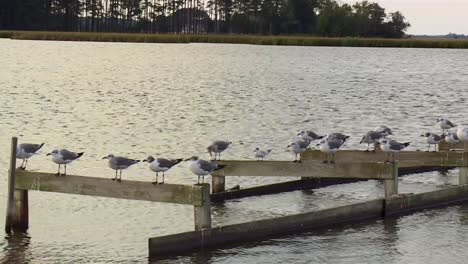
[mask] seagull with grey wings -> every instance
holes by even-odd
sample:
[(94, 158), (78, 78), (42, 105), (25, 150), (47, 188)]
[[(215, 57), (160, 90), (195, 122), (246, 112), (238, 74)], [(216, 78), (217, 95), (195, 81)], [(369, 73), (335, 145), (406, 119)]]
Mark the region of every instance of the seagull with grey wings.
[(298, 136), (303, 137), (301, 138), (308, 141), (312, 141), (324, 138), (326, 136), (321, 136), (312, 131), (308, 130), (302, 130), (298, 132), (297, 135)]
[(214, 152), (214, 159), (215, 161), (217, 156), (218, 156), (218, 160), (220, 160), (220, 156), (222, 152), (226, 150), (226, 149), (233, 143), (229, 141), (217, 140), (211, 143), (207, 148), (208, 152), (212, 158)]
[[(109, 154), (105, 157), (102, 158), (104, 159), (108, 159), (108, 165), (111, 169), (115, 170), (115, 178), (112, 178), (113, 182), (115, 179), (117, 182), (121, 182), (122, 170), (126, 169), (132, 165), (136, 164), (137, 163), (141, 161), (120, 156), (114, 156), (113, 154)], [(119, 171), (120, 171), (119, 178), (117, 176)]]
[(448, 144), (448, 148), (450, 151), (451, 146), (454, 145), (459, 142), (459, 139), (456, 132), (449, 131), (445, 134), (443, 134), (443, 136), (445, 140)]
[(204, 183), (204, 176), (208, 175), (215, 171), (220, 170), (226, 167), (226, 165), (220, 165), (212, 161), (208, 161), (200, 159), (196, 156), (193, 156), (185, 161), (189, 161), (189, 168), (191, 172), (198, 176), (198, 180), (197, 184), (200, 184), (200, 177), (202, 177), (202, 183)]
[(430, 150), (430, 146), (433, 145), (434, 145), (434, 152), (437, 151), (437, 146), (439, 143), (443, 138), (443, 136), (438, 135), (434, 133), (427, 132), (423, 134), (422, 133), (421, 137), (426, 137), (426, 141), (428, 144), (428, 148), (427, 152), (431, 151)]
[[(327, 157), (327, 160), (324, 160), (323, 163), (335, 164), (335, 154), (339, 149), (345, 142), (345, 141), (337, 139), (331, 138), (329, 139), (320, 141), (319, 145), (318, 143), (317, 145), (322, 152), (326, 153)], [(330, 158), (331, 155), (331, 160)]]
[(393, 134), (392, 130), (389, 127), (382, 125), (377, 127), (372, 131), (379, 132), (381, 133), (383, 138), (385, 138), (390, 135), (394, 135)]
[(444, 118), (440, 118), (436, 120), (439, 124), (439, 125), (443, 132), (447, 131), (449, 129), (456, 127), (457, 125), (453, 123), (449, 120)]
[(28, 159), (37, 154), (37, 151), (43, 147), (44, 143), (39, 144), (23, 143), (17, 146), (16, 154), (16, 158), (18, 159), (22, 159), (22, 163), (19, 169), (25, 170), (27, 165)]
[[(67, 165), (68, 164), (81, 157), (84, 153), (85, 152), (78, 152), (80, 153), (70, 151), (66, 149), (56, 149), (51, 152), (47, 154), (47, 156), (51, 155), (52, 157), (52, 161), (57, 164), (58, 164), (58, 172), (55, 176), (60, 176), (60, 175), (64, 176), (66, 175), (66, 171)], [(64, 173), (60, 174), (61, 165), (64, 165)]]
[[(307, 140), (297, 139), (296, 140), (288, 145), (287, 148), (291, 148), (291, 150), (294, 154), (295, 156), (295, 160), (292, 162), (301, 162), (301, 157), (300, 155), (304, 152), (305, 152), (311, 142)], [(299, 160), (298, 158), (299, 155)]]
[(370, 144), (372, 144), (374, 145), (374, 149), (371, 151), (375, 153), (377, 145), (383, 137), (382, 132), (370, 131), (363, 135), (361, 139), (360, 144), (365, 143), (367, 143), (367, 146), (366, 153), (367, 151), (368, 153)]
[(395, 153), (399, 152), (403, 149), (410, 145), (410, 142), (400, 143), (394, 140), (384, 139), (382, 140), (381, 141), (381, 145), (382, 151), (387, 153), (387, 160), (385, 161), (389, 162), (390, 160), (390, 155), (394, 156), (393, 157), (393, 163), (395, 160)]
[(164, 184), (164, 180), (165, 172), (182, 161), (184, 160), (182, 159), (171, 159), (159, 158), (155, 158), (151, 156), (149, 156), (142, 162), (148, 162), (150, 170), (156, 173), (156, 177), (155, 182), (151, 182), (154, 184), (158, 184), (158, 173), (162, 172), (162, 180), (161, 184)]
[(331, 133), (327, 135), (325, 140), (339, 140), (343, 141), (343, 143), (347, 141), (347, 140), (351, 137), (344, 134), (340, 133)]

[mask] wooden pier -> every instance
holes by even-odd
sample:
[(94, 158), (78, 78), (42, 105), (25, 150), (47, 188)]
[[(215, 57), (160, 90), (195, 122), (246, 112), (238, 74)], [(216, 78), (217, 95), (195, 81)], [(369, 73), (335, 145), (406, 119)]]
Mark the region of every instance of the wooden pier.
[[(210, 184), (195, 185), (163, 184), (154, 185), (150, 182), (132, 181), (114, 182), (107, 178), (70, 175), (63, 177), (50, 173), (16, 170), (16, 153), (17, 139), (13, 137), (8, 182), (8, 195), (5, 228), (5, 232), (23, 231), (27, 229), (29, 224), (28, 205), (28, 191), (55, 192), (73, 194), (191, 205), (194, 209), (194, 231), (149, 239), (149, 256), (154, 257), (184, 253), (246, 241), (255, 240), (337, 224), (371, 218), (387, 217), (420, 209), (460, 202), (468, 200), (468, 154), (462, 145), (456, 145), (457, 151), (442, 148), (439, 152), (406, 151), (396, 154), (396, 162), (386, 162), (386, 153), (378, 152), (374, 153), (354, 150), (339, 151), (336, 155), (334, 164), (324, 164), (325, 155), (317, 150), (309, 150), (304, 153), (300, 163), (289, 161), (221, 161), (226, 167), (212, 176), (212, 192), (210, 196)], [(226, 226), (211, 227), (211, 201), (218, 195), (235, 194), (246, 190), (228, 192), (225, 187), (227, 178), (232, 176), (253, 177), (301, 177), (296, 182), (280, 183), (280, 189), (289, 184), (285, 190), (312, 188), (319, 183), (333, 184), (345, 181), (366, 180), (381, 180), (384, 184), (383, 198), (334, 208)], [(427, 193), (402, 195), (398, 194), (398, 176), (403, 172), (417, 172), (437, 168), (455, 168), (459, 168), (459, 186)], [(270, 192), (273, 185), (254, 188), (265, 188), (265, 193)], [(263, 194), (258, 189), (249, 195)]]

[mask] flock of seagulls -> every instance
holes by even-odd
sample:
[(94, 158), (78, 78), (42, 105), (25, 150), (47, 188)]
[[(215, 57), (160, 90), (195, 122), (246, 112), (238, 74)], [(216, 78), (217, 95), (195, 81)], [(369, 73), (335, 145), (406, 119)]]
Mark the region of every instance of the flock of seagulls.
[[(198, 184), (205, 182), (203, 177), (222, 169), (226, 166), (217, 164), (221, 157), (221, 153), (225, 151), (233, 143), (229, 141), (217, 140), (207, 147), (208, 154), (215, 159), (211, 160), (204, 160), (194, 156), (187, 159), (176, 159), (156, 158), (149, 156), (142, 162), (147, 162), (151, 171), (155, 173), (155, 180), (152, 184), (163, 184), (164, 180), (165, 172), (183, 161), (188, 161), (188, 166), (191, 172), (198, 176)], [(287, 147), (295, 156), (294, 162), (301, 162), (300, 156), (309, 148), (312, 141), (321, 140), (316, 145), (320, 151), (326, 153), (327, 159), (323, 162), (331, 164), (335, 163), (335, 154), (348, 140), (350, 136), (340, 133), (332, 133), (325, 135), (319, 135), (312, 131), (308, 130), (302, 130), (297, 133), (292, 141)], [(387, 153), (387, 161), (390, 161), (390, 156), (393, 156), (393, 161), (396, 161), (394, 155), (410, 145), (410, 141), (401, 143), (395, 140), (386, 138), (394, 134), (389, 127), (383, 126), (379, 126), (364, 134), (360, 140), (360, 144), (367, 144), (366, 152), (370, 151), (375, 152), (378, 148)], [(451, 130), (458, 126), (446, 119), (441, 118), (437, 120), (443, 133), (440, 135), (436, 133), (427, 132), (420, 136), (425, 137), (428, 145), (429, 152), (433, 144), (435, 152), (440, 141), (444, 140), (450, 145), (456, 144), (460, 141), (468, 143), (468, 128), (459, 125), (456, 131)], [(83, 156), (84, 152), (73, 152), (66, 149), (56, 149), (47, 154), (47, 156), (52, 156), (52, 161), (58, 165), (58, 171), (56, 176), (65, 176), (67, 172), (67, 164), (72, 162)], [(108, 160), (108, 166), (116, 172), (113, 181), (121, 182), (122, 171), (141, 161), (139, 160), (110, 154), (102, 158)], [(38, 144), (22, 143), (17, 146), (16, 159), (22, 159), (22, 163), (19, 169), (25, 170), (27, 165), (28, 159), (34, 156), (45, 144)], [(262, 161), (271, 153), (272, 149), (264, 150), (257, 148), (254, 151), (254, 156), (258, 161)], [(162, 181), (159, 182), (159, 173), (162, 173)], [(61, 166), (64, 165), (64, 170), (61, 174)], [(370, 145), (373, 145), (373, 149), (369, 151)]]

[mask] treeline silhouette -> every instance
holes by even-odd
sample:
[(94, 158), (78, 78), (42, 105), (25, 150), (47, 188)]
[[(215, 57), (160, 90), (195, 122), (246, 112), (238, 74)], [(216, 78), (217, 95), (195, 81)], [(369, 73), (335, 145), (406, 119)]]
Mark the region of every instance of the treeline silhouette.
[(344, 36), (367, 37), (390, 37), (399, 38), (405, 36), (405, 31), (410, 25), (400, 12), (388, 13), (380, 5), (367, 1), (357, 2), (353, 4), (342, 4), (334, 0), (13, 0), (0, 0), (0, 30), (34, 30), (57, 31), (114, 32), (164, 33), (187, 34), (218, 33), (259, 34), (310, 34), (318, 36), (340, 37)]

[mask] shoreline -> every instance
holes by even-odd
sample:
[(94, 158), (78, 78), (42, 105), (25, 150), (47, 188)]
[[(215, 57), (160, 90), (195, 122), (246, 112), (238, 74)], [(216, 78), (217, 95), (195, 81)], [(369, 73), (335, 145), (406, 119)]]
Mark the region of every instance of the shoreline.
[(286, 36), (282, 35), (276, 36), (246, 35), (186, 35), (164, 34), (121, 33), (67, 32), (23, 31), (0, 31), (0, 38), (6, 38), (20, 40), (39, 40), (62, 41), (115, 42), (148, 43), (212, 43), (235, 44), (267, 45), (290, 46), (321, 46), (344, 47), (378, 47), (401, 48), (432, 48), (455, 49), (468, 49), (468, 40), (448, 39), (423, 39), (417, 38), (397, 39), (375, 38), (364, 38), (348, 37), (336, 38), (304, 36)]

